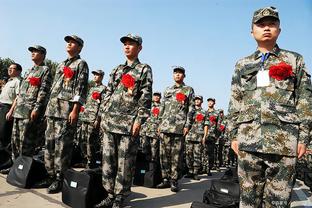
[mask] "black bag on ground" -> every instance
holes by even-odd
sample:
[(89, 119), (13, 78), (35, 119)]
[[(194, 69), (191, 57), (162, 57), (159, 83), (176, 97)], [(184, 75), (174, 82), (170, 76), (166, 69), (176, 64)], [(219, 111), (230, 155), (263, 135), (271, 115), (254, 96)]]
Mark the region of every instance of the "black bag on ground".
[(239, 184), (235, 182), (230, 181), (220, 180), (216, 179), (218, 180), (212, 180), (211, 183), (211, 187), (210, 189), (205, 191), (203, 198), (203, 202), (207, 204), (211, 204), (217, 206), (217, 207), (228, 208), (238, 208), (239, 204)]
[(43, 161), (40, 160), (32, 157), (24, 156), (19, 156), (14, 162), (7, 177), (7, 182), (12, 185), (17, 187), (24, 188), (31, 188), (33, 184), (37, 182), (42, 180), (47, 177), (47, 172)]
[(103, 188), (102, 183), (102, 171), (99, 167), (95, 169), (91, 169), (80, 171), (76, 171), (72, 169), (67, 170), (64, 175), (64, 179), (62, 191), (62, 202), (69, 206), (76, 208), (88, 208), (93, 206), (98, 203), (106, 197), (107, 197), (107, 191)]
[(13, 162), (11, 158), (11, 156), (9, 152), (8, 150), (7, 152), (7, 149), (2, 147), (1, 149), (0, 147), (0, 170), (8, 168), (12, 166)]
[(217, 208), (219, 207), (212, 205), (203, 203), (201, 202), (196, 201), (192, 202), (192, 203), (190, 208)]
[(146, 158), (146, 154), (145, 154), (140, 151), (138, 151), (136, 159), (136, 164), (135, 171), (133, 179), (133, 183), (134, 185), (143, 186), (144, 184), (144, 179), (146, 172), (150, 171), (149, 170), (149, 162)]
[(239, 181), (237, 169), (236, 167), (231, 167), (227, 169), (224, 174), (220, 179), (223, 180), (230, 181), (238, 183)]
[(144, 182), (143, 186), (145, 187), (152, 188), (156, 187), (157, 185), (161, 183), (162, 179), (161, 172), (160, 164), (155, 162), (150, 162), (149, 165), (149, 170), (145, 173), (144, 178)]
[(305, 185), (309, 187), (310, 188), (312, 188), (312, 172), (305, 172), (304, 175), (304, 180), (303, 180)]

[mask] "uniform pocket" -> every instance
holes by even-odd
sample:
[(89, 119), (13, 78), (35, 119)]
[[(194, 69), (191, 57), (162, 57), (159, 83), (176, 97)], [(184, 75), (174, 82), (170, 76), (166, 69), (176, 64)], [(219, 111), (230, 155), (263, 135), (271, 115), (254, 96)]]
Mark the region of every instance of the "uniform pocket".
[(276, 88), (289, 91), (294, 91), (295, 85), (295, 79), (294, 77), (290, 77), (284, 80), (276, 80), (275, 78), (274, 83), (276, 87)]
[(255, 120), (256, 115), (257, 111), (257, 109), (255, 105), (246, 105), (248, 106), (244, 107), (244, 110), (240, 111), (237, 121), (237, 124), (245, 123), (250, 122), (254, 120)]

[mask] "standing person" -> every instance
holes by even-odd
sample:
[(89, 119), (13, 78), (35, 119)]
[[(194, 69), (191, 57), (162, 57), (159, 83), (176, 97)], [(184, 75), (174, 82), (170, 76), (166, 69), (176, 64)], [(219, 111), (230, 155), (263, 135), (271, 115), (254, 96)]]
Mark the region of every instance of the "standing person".
[(13, 105), (14, 110), (13, 114), (14, 120), (12, 135), (12, 151), (14, 158), (18, 157), (20, 155), (33, 156), (35, 152), (36, 147), (42, 142), (37, 139), (43, 137), (38, 132), (38, 128), (40, 128), (43, 122), (44, 113), (49, 97), (50, 90), (52, 82), (52, 76), (51, 71), (48, 66), (45, 65), (46, 49), (38, 45), (27, 48), (31, 53), (31, 58), (34, 64), (34, 66), (27, 71), (20, 87), (19, 93)]
[(159, 140), (159, 136), (157, 131), (159, 124), (159, 118), (161, 99), (161, 93), (159, 92), (154, 92), (153, 95), (153, 100), (150, 115), (142, 127), (140, 134), (142, 139), (141, 140), (143, 152), (147, 152), (149, 157), (152, 162), (159, 163), (159, 145), (160, 141)]
[(226, 120), (224, 116), (224, 112), (222, 108), (221, 110), (220, 108), (219, 113), (220, 118), (218, 124), (217, 123), (218, 139), (217, 137), (218, 142), (217, 154), (218, 160), (218, 170), (220, 170), (220, 168), (224, 166), (223, 163), (224, 153), (224, 148), (226, 140), (225, 137), (226, 124)]
[(88, 66), (86, 62), (80, 58), (80, 53), (83, 47), (84, 43), (82, 39), (74, 34), (63, 39), (67, 42), (66, 47), (68, 58), (57, 66), (55, 77), (52, 85), (50, 98), (47, 107), (45, 114), (47, 121), (47, 128), (45, 132), (46, 140), (45, 163), (46, 168), (50, 177), (49, 180), (54, 182), (48, 187), (47, 191), (49, 194), (61, 192), (63, 180), (63, 174), (70, 166), (73, 144), (73, 137), (76, 130), (76, 125), (78, 118), (80, 108), (87, 96), (88, 72)]
[(152, 99), (152, 70), (150, 66), (139, 61), (138, 56), (142, 48), (142, 37), (135, 35), (129, 34), (120, 38), (120, 40), (123, 44), (123, 48), (126, 58), (126, 62), (118, 66), (112, 70), (104, 99), (101, 108), (103, 119), (101, 123), (101, 129), (103, 129), (103, 185), (108, 193), (108, 197), (95, 206), (97, 207), (112, 207), (117, 208), (121, 207), (126, 196), (130, 194), (131, 190), (132, 180), (135, 164), (135, 160), (139, 143), (139, 133), (141, 126), (148, 117)]
[(9, 78), (7, 83), (6, 83), (2, 89), (0, 96), (0, 148), (7, 148), (11, 141), (11, 135), (13, 126), (13, 122), (12, 117), (14, 109), (13, 110), (12, 105), (15, 99), (18, 94), (20, 85), (22, 79), (21, 77), (22, 67), (18, 63), (14, 63), (9, 66), (8, 70), (8, 74)]
[(238, 171), (240, 183), (240, 207), (290, 207), (290, 199), (294, 182), (295, 166), (297, 159), (305, 153), (308, 140), (308, 127), (311, 120), (305, 116), (311, 114), (311, 104), (308, 99), (312, 98), (310, 76), (307, 71), (302, 56), (297, 53), (280, 49), (276, 42), (281, 31), (280, 26), (280, 21), (277, 9), (273, 7), (265, 7), (255, 11), (253, 16), (251, 33), (257, 43), (257, 50), (251, 55), (241, 59), (236, 64), (232, 84), (229, 108), (229, 120), (228, 127), (231, 134), (232, 147), (238, 156)]
[(96, 166), (96, 152), (100, 150), (101, 144), (99, 137), (100, 133), (100, 124), (101, 118), (99, 114), (100, 106), (103, 96), (104, 98), (106, 87), (102, 83), (104, 75), (104, 71), (100, 70), (91, 71), (94, 76), (93, 80), (95, 84), (89, 91), (85, 105), (81, 107), (79, 118), (81, 122), (81, 126), (77, 129), (78, 137), (79, 137), (78, 141), (82, 143), (83, 154), (87, 162), (87, 168), (92, 168)]
[(216, 102), (214, 98), (209, 98), (207, 99), (208, 103), (208, 110), (207, 110), (205, 119), (204, 136), (202, 142), (205, 147), (206, 152), (205, 156), (208, 156), (208, 169), (207, 174), (208, 176), (212, 176), (211, 171), (214, 167), (215, 159), (215, 148), (219, 133), (217, 128), (218, 124), (221, 120), (220, 116), (219, 111), (214, 108)]
[(203, 138), (204, 132), (204, 127), (205, 117), (206, 111), (201, 107), (203, 102), (203, 97), (198, 95), (194, 97), (195, 108), (195, 112), (192, 119), (193, 119), (193, 123), (189, 132), (186, 136), (186, 162), (188, 169), (188, 174), (185, 176), (188, 178), (192, 178), (196, 180), (199, 180), (198, 174), (200, 169), (201, 161), (201, 147), (202, 149), (201, 139)]
[(156, 187), (159, 188), (168, 188), (171, 186), (171, 192), (178, 192), (179, 190), (178, 184), (179, 170), (179, 164), (181, 164), (183, 153), (184, 138), (191, 127), (194, 110), (194, 91), (192, 87), (185, 85), (184, 81), (185, 75), (185, 69), (180, 66), (175, 66), (173, 69), (173, 78), (175, 83), (173, 86), (166, 88), (161, 106), (159, 131), (160, 133), (160, 158), (163, 182)]

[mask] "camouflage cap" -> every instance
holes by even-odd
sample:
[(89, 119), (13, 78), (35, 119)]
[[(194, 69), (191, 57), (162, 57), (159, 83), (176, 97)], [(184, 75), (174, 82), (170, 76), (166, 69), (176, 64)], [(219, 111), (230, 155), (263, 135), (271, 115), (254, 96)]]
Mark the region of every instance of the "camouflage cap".
[(211, 101), (215, 102), (215, 99), (213, 98), (208, 98), (207, 101)]
[(123, 44), (126, 40), (130, 40), (129, 39), (134, 41), (138, 43), (140, 46), (142, 43), (142, 38), (140, 36), (132, 34), (129, 34), (120, 38), (120, 40)]
[(255, 11), (253, 16), (252, 23), (256, 23), (263, 18), (268, 17), (272, 17), (277, 19), (278, 21), (279, 19), (278, 10), (274, 7), (270, 6), (272, 7), (267, 7), (259, 9)]
[(182, 72), (185, 76), (185, 71), (184, 67), (180, 66), (172, 66), (173, 70), (173, 72), (179, 71)]
[(161, 92), (160, 92), (157, 91), (152, 94), (155, 96), (160, 96), (161, 98)]
[(199, 99), (202, 101), (203, 101), (203, 97), (199, 95), (195, 95), (194, 100)]
[(84, 43), (84, 41), (79, 37), (75, 35), (68, 35), (70, 36), (65, 36), (64, 39), (67, 43), (69, 40), (73, 40), (77, 42), (79, 45), (83, 47)]
[(39, 51), (42, 52), (45, 56), (47, 52), (45, 48), (39, 45), (35, 45), (31, 46), (27, 49), (31, 52), (35, 51)]
[(103, 76), (104, 76), (105, 72), (102, 70), (95, 70), (91, 72), (93, 73), (91, 74), (97, 74)]

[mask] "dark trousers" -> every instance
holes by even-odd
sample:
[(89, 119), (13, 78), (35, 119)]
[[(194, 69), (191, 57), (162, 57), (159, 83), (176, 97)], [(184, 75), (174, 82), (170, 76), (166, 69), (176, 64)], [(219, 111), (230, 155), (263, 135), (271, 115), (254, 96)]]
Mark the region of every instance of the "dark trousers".
[(206, 142), (207, 149), (208, 159), (208, 164), (209, 169), (212, 169), (214, 165), (215, 159), (215, 148), (216, 144), (215, 146), (216, 141), (214, 137), (208, 137), (207, 141)]
[(223, 156), (224, 142), (220, 139), (219, 138), (218, 153), (218, 162), (219, 162), (218, 166), (221, 167), (223, 166)]
[(6, 104), (4, 104), (0, 103), (0, 147), (6, 147), (10, 144), (11, 140), (11, 137), (13, 125), (13, 120), (10, 121), (6, 120), (6, 115), (9, 110), (10, 110), (11, 106), (12, 105)]

